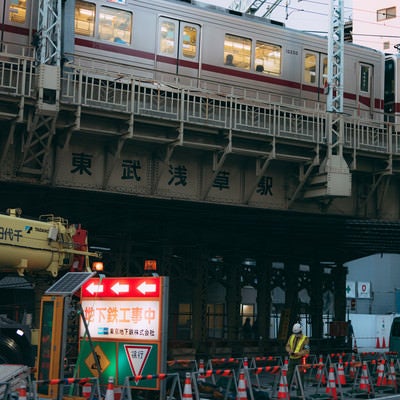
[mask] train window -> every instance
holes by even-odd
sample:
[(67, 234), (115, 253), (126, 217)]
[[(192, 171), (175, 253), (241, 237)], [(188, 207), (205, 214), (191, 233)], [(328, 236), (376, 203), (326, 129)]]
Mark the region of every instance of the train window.
[(176, 55), (176, 24), (171, 21), (161, 21), (160, 28), (160, 39), (159, 43), (160, 49), (159, 48), (160, 53), (167, 55)]
[(310, 53), (306, 53), (304, 59), (304, 82), (310, 84), (315, 84), (317, 83), (316, 78), (317, 80), (317, 58), (315, 54)]
[(360, 76), (360, 91), (367, 93), (369, 93), (370, 87), (370, 66), (366, 65), (361, 65)]
[(246, 38), (241, 37), (228, 34), (226, 34), (224, 44), (224, 55), (225, 65), (228, 65), (245, 69), (250, 69), (251, 53), (251, 40)]
[(190, 58), (196, 58), (197, 54), (197, 30), (195, 27), (186, 25), (183, 28), (183, 38), (182, 42), (183, 46), (182, 53), (185, 57)]
[(95, 17), (96, 9), (94, 4), (78, 0), (77, 0), (75, 4), (75, 33), (80, 35), (89, 36), (94, 36)]
[(281, 72), (281, 55), (282, 51), (280, 46), (275, 45), (258, 41), (257, 40), (255, 50), (255, 67), (256, 71), (271, 74), (279, 75)]
[(9, 21), (16, 23), (25, 23), (26, 19), (26, 0), (15, 0), (10, 2), (9, 11)]
[(123, 10), (107, 7), (101, 7), (99, 15), (99, 30), (98, 35), (100, 39), (116, 43), (123, 44), (131, 44), (132, 13)]

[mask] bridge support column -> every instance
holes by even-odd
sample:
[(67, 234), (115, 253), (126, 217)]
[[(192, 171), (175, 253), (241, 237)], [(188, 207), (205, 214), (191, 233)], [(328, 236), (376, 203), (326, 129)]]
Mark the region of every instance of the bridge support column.
[(321, 286), (323, 271), (323, 267), (319, 262), (315, 262), (310, 265), (312, 282), (311, 287), (311, 291), (310, 295), (311, 299), (310, 309), (312, 328), (312, 335), (314, 339), (323, 339), (323, 317), (322, 319), (323, 309), (322, 284)]

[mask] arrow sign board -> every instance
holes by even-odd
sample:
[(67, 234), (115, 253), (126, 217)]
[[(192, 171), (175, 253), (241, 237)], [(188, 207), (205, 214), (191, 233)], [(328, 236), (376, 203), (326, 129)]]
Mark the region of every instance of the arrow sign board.
[(139, 278), (93, 278), (88, 280), (82, 287), (82, 297), (93, 297), (122, 298), (130, 298), (137, 297), (141, 298), (146, 297), (160, 297), (160, 278), (154, 277), (143, 277)]

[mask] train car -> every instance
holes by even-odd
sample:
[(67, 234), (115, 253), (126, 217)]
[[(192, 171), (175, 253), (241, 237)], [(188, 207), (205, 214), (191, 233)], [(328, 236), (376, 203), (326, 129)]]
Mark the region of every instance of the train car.
[[(327, 58), (328, 38), (289, 29), (273, 21), (195, 2), (160, 0), (149, 2), (145, 0), (72, 0), (64, 3), (63, 13), (75, 16), (64, 20), (63, 45), (65, 60), (94, 66), (107, 63), (123, 76), (144, 78), (163, 83), (185, 85), (239, 97), (258, 97), (257, 90), (266, 92), (262, 100), (278, 103), (283, 96), (289, 97), (293, 104), (324, 110), (326, 102)], [(352, 44), (345, 44), (344, 71), (344, 111), (353, 115), (368, 113), (369, 118), (382, 118), (384, 103), (384, 53)], [(7, 0), (2, 11), (2, 41), (22, 43), (25, 34), (26, 45), (31, 44), (36, 23), (38, 0)]]
[(387, 121), (391, 123), (400, 123), (400, 55), (398, 54), (391, 54), (386, 56), (385, 63), (385, 75), (384, 98), (384, 109)]

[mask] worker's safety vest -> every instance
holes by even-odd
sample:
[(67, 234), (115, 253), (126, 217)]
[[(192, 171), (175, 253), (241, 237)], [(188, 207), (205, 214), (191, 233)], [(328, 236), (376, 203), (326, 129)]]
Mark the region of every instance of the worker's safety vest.
[[(296, 346), (294, 349), (294, 343), (296, 339), (296, 337), (294, 334), (290, 336), (289, 341), (290, 348), (291, 348), (293, 353), (297, 353), (300, 352), (303, 348), (304, 342), (306, 341), (307, 337), (308, 336), (304, 335), (300, 338), (299, 339), (296, 344)], [(299, 359), (302, 357), (300, 356), (290, 356), (291, 359)]]

